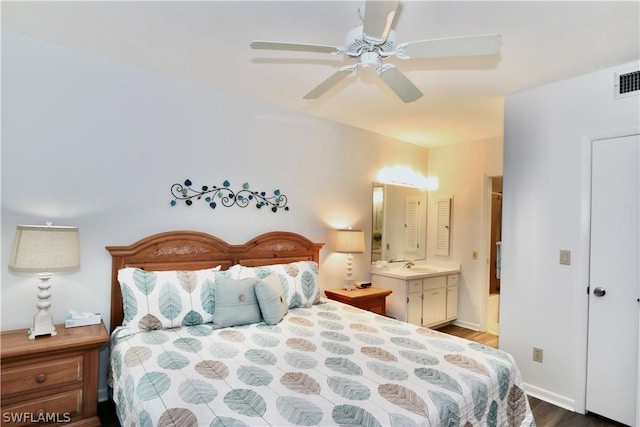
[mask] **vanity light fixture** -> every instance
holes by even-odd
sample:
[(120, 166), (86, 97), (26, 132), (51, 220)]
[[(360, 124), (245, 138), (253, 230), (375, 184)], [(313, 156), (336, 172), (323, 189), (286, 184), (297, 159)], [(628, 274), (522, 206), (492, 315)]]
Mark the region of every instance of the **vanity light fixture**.
[(376, 177), (377, 181), (381, 183), (426, 189), (432, 191), (437, 189), (439, 184), (437, 177), (430, 176), (426, 177), (410, 168), (405, 166), (395, 166), (393, 167), (385, 167), (379, 171)]
[(425, 188), (429, 191), (434, 191), (438, 189), (439, 187), (439, 178), (434, 176), (428, 176), (426, 179), (425, 183), (426, 187)]
[(335, 251), (341, 253), (348, 253), (346, 272), (346, 276), (344, 280), (344, 289), (349, 290), (355, 290), (355, 283), (352, 277), (353, 263), (353, 253), (363, 253), (365, 249), (364, 232), (361, 230), (354, 230), (350, 228), (348, 229), (341, 229), (336, 231), (336, 240)]
[(79, 243), (79, 233), (77, 227), (65, 226), (53, 226), (49, 221), (46, 225), (18, 225), (8, 269), (17, 272), (35, 272), (40, 280), (37, 306), (38, 311), (34, 318), (33, 326), (29, 331), (28, 339), (32, 339), (42, 335), (49, 335), (53, 336), (57, 334), (50, 310), (51, 301), (50, 280), (53, 272), (77, 270), (80, 266)]

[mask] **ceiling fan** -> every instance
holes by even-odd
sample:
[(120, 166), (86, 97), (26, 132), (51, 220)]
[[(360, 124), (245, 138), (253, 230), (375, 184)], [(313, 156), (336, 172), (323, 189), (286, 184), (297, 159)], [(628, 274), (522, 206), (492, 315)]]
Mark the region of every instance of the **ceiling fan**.
[(264, 41), (254, 41), (249, 45), (254, 49), (311, 52), (347, 55), (351, 58), (357, 59), (357, 63), (343, 67), (306, 94), (303, 99), (314, 99), (318, 98), (358, 68), (358, 66), (375, 69), (376, 73), (393, 92), (406, 103), (419, 99), (423, 94), (395, 65), (382, 62), (387, 58), (393, 56), (403, 60), (412, 59), (485, 55), (494, 55), (498, 53), (502, 43), (500, 35), (495, 34), (416, 41), (396, 44), (394, 32), (391, 28), (398, 7), (399, 1), (366, 0), (364, 5), (359, 8), (359, 14), (364, 24), (354, 28), (346, 34), (344, 48), (325, 45)]

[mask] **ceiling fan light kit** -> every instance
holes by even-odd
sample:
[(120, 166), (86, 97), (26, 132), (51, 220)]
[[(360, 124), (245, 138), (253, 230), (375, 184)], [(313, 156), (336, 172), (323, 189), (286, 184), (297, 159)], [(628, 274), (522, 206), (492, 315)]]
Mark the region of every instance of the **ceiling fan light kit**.
[(424, 95), (394, 64), (383, 64), (382, 62), (389, 57), (394, 56), (402, 60), (487, 55), (497, 55), (502, 44), (502, 37), (496, 34), (434, 39), (401, 43), (395, 46), (395, 34), (391, 27), (399, 5), (399, 1), (368, 0), (357, 10), (364, 24), (351, 29), (346, 35), (344, 48), (325, 45), (264, 41), (253, 41), (249, 46), (254, 49), (326, 53), (337, 55), (342, 54), (357, 60), (355, 64), (343, 67), (326, 79), (304, 96), (304, 99), (317, 99), (336, 85), (360, 66), (364, 68), (373, 68), (381, 80), (405, 103), (413, 102)]

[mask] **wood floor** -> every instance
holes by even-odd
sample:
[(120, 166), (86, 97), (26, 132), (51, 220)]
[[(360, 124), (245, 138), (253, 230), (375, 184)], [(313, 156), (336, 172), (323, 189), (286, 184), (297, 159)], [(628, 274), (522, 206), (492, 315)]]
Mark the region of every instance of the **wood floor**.
[[(529, 401), (533, 412), (537, 427), (619, 427), (623, 425), (591, 414), (585, 415), (578, 414), (561, 408), (533, 397), (529, 396)], [(496, 348), (498, 347), (498, 337), (487, 333), (483, 333), (452, 325), (448, 325), (438, 329), (440, 331), (481, 343)], [(104, 427), (120, 427), (112, 401), (109, 401), (99, 403), (99, 416)]]
[(494, 348), (498, 348), (499, 340), (499, 336), (486, 333), (480, 332), (453, 325), (446, 325), (437, 329), (437, 330), (456, 336), (464, 338), (473, 341), (478, 342), (483, 344)]
[[(582, 415), (571, 412), (535, 398), (529, 396), (529, 401), (538, 427), (618, 427), (622, 425), (592, 415)], [(110, 400), (99, 403), (99, 414), (101, 421), (103, 427), (121, 427), (117, 418), (113, 402)]]
[[(533, 397), (529, 396), (529, 401), (536, 423), (538, 427), (619, 427), (623, 425), (593, 414), (584, 415), (572, 412)], [(484, 344), (491, 347), (498, 348), (499, 338), (495, 335), (471, 330), (453, 325), (447, 325), (437, 329), (440, 331)]]

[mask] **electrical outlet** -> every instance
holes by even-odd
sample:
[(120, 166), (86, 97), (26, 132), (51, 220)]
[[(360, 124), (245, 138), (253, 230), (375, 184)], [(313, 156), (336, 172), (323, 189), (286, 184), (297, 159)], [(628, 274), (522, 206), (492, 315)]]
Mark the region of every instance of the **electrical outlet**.
[(533, 347), (533, 361), (540, 363), (543, 363), (543, 349), (535, 347)]
[(571, 263), (571, 251), (569, 250), (560, 250), (559, 261), (560, 265), (570, 265)]

